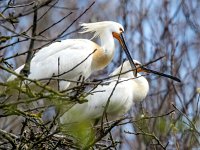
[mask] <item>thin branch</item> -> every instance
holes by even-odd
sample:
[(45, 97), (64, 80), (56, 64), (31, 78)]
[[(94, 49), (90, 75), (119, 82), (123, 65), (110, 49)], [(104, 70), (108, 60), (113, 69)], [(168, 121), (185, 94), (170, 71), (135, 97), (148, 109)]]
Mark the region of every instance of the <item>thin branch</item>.
[(138, 135), (142, 135), (149, 136), (156, 140), (158, 145), (159, 145), (163, 148), (162, 149), (166, 150), (168, 145), (167, 143), (166, 146), (163, 145), (159, 139), (155, 134), (148, 133), (144, 132), (140, 127), (141, 132), (137, 132), (135, 133), (128, 131), (123, 131), (127, 134), (131, 134)]
[(190, 125), (191, 125), (193, 130), (200, 136), (200, 133), (196, 128), (195, 124), (189, 119), (187, 115), (180, 110), (173, 104), (171, 105), (180, 113), (188, 120)]
[[(30, 73), (30, 64), (33, 54), (34, 40), (35, 39), (32, 39), (30, 43), (29, 50), (27, 54), (27, 56), (25, 64), (23, 68), (20, 72), (20, 74), (22, 74), (26, 76), (27, 77)], [(32, 36), (33, 37), (36, 35), (37, 23), (37, 9), (34, 9), (33, 23)]]
[(15, 135), (11, 133), (5, 131), (1, 129), (0, 130), (0, 135), (2, 136), (9, 141), (13, 148), (14, 150), (16, 148), (16, 144), (17, 145), (15, 140), (18, 139), (18, 136)]

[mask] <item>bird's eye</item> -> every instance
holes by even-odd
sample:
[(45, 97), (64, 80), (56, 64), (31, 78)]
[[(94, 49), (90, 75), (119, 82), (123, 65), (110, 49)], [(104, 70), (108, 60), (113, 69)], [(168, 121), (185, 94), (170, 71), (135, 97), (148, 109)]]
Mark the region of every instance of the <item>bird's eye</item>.
[(123, 29), (121, 28), (119, 28), (119, 30), (122, 34), (123, 33)]

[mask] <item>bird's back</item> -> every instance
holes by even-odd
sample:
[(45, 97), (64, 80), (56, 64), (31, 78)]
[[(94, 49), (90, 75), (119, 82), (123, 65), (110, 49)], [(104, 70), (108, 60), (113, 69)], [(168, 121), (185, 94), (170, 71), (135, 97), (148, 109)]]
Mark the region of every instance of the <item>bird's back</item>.
[(67, 51), (74, 50), (78, 50), (76, 49), (81, 50), (81, 49), (84, 50), (90, 51), (92, 52), (92, 50), (91, 50), (93, 45), (95, 45), (95, 43), (89, 40), (85, 39), (66, 39), (68, 40), (63, 40), (59, 42), (55, 42), (48, 46), (43, 48), (35, 54), (35, 55), (32, 60), (34, 62), (38, 62), (42, 61), (51, 56), (55, 55), (55, 54), (60, 52), (62, 51), (69, 50)]
[[(88, 78), (91, 73), (92, 54), (99, 46), (93, 42), (89, 40), (83, 39), (68, 39), (60, 42), (56, 42), (46, 47), (45, 47), (35, 54), (35, 55), (31, 61), (29, 78), (38, 80), (41, 79), (45, 79), (49, 80), (52, 76), (60, 75), (61, 80), (63, 78), (69, 80), (74, 80), (76, 81), (81, 75), (85, 77), (86, 78)], [(17, 74), (18, 73), (19, 73), (23, 67), (23, 65), (16, 69)], [(12, 80), (16, 78), (13, 74), (8, 80), (8, 81)]]
[[(125, 78), (120, 79), (124, 82), (118, 83), (116, 87), (115, 87), (116, 83), (118, 81), (113, 81), (111, 82), (107, 85), (100, 85), (96, 88), (95, 89), (92, 94), (85, 98), (89, 101), (88, 102), (81, 104), (77, 104), (74, 106), (61, 117), (61, 123), (70, 123), (82, 121), (87, 120), (93, 120), (101, 117), (103, 113), (108, 100), (110, 98), (110, 102), (107, 111), (108, 116), (109, 116), (114, 119), (119, 116), (124, 114), (129, 110), (133, 103), (133, 92), (132, 81)], [(111, 97), (111, 93), (113, 93), (112, 95)], [(115, 88), (115, 90), (114, 91), (114, 86)]]

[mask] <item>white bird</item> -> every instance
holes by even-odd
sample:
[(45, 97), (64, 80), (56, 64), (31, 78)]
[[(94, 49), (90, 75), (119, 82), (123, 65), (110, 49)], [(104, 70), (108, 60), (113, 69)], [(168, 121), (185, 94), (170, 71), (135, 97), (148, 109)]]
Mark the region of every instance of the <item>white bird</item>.
[[(104, 22), (89, 23), (85, 23), (81, 24), (84, 31), (80, 33), (94, 32), (94, 37), (99, 37), (101, 42), (101, 46), (95, 43), (90, 40), (84, 39), (70, 39), (64, 40), (60, 42), (56, 42), (44, 48), (37, 52), (31, 61), (30, 66), (30, 73), (28, 78), (37, 80), (46, 79), (47, 82), (51, 78), (59, 76), (59, 79), (65, 79), (59, 82), (60, 90), (64, 90), (68, 88), (71, 83), (65, 80), (69, 80), (76, 81), (81, 79), (79, 78), (85, 79), (89, 77), (92, 72), (102, 69), (108, 65), (112, 59), (114, 54), (115, 50), (114, 38), (118, 39), (123, 48), (124, 49), (131, 64), (133, 68), (134, 66), (133, 62), (124, 41), (122, 34), (125, 31), (122, 25), (118, 23), (110, 21), (102, 21)], [(15, 70), (16, 73), (20, 73), (20, 72), (24, 66), (24, 64)], [(16, 76), (12, 74), (8, 81), (15, 80)], [(52, 85), (55, 87), (55, 79)]]
[[(109, 104), (106, 111), (107, 115), (111, 120), (115, 119), (120, 116), (121, 116), (129, 111), (135, 101), (142, 101), (146, 97), (149, 90), (149, 86), (148, 82), (145, 77), (139, 74), (139, 72), (146, 72), (153, 73), (170, 78), (179, 82), (181, 81), (178, 78), (168, 75), (154, 71), (142, 66), (140, 62), (134, 60), (134, 64), (136, 65), (137, 69), (137, 77), (133, 74), (132, 69), (129, 62), (126, 61), (112, 73), (111, 72), (110, 76), (116, 76), (109, 81), (105, 82), (110, 84), (100, 85), (92, 92), (93, 94), (87, 96), (86, 99), (89, 101), (82, 104), (76, 104), (70, 109), (66, 112), (60, 118), (60, 124), (70, 124), (94, 120), (102, 117), (105, 107), (110, 96), (110, 99)], [(119, 79), (116, 75), (120, 74)], [(109, 95), (113, 92), (112, 96)]]

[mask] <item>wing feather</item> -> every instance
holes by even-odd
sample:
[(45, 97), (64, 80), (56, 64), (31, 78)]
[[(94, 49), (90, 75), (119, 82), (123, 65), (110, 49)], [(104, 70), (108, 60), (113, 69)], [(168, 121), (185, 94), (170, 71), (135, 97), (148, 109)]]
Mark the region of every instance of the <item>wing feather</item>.
[[(70, 123), (82, 121), (87, 120), (92, 120), (101, 117), (104, 111), (107, 102), (117, 81), (113, 81), (115, 82), (112, 82), (108, 85), (102, 85), (104, 86), (99, 85), (93, 92), (95, 93), (86, 97), (88, 101), (88, 102), (81, 104), (77, 104), (64, 114), (61, 118), (61, 123)], [(131, 90), (133, 90), (132, 87), (127, 87), (132, 85), (129, 83), (133, 81), (130, 80), (119, 83), (118, 85), (117, 85), (113, 94), (110, 99), (109, 108), (108, 106), (107, 113), (110, 114), (115, 114), (116, 116), (121, 115), (125, 113), (129, 110), (132, 105), (133, 95)]]

